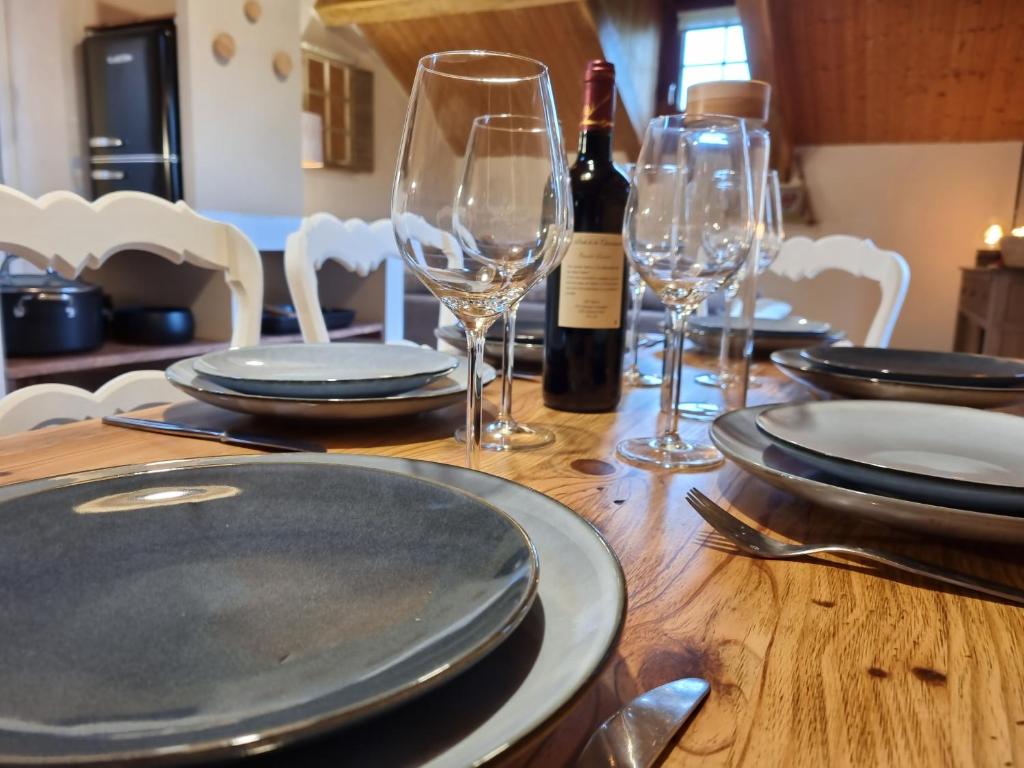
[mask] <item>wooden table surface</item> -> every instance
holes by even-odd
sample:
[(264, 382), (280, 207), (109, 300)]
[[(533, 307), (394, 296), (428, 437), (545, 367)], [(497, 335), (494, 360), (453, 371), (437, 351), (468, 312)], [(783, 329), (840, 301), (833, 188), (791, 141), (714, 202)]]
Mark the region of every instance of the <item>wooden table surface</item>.
[[(565, 503), (602, 530), (623, 564), (628, 587), (628, 611), (621, 641), (604, 672), (555, 727), (520, 750), (511, 763), (527, 766), (559, 766), (569, 763), (594, 727), (623, 704), (643, 691), (680, 677), (705, 676), (713, 687), (707, 702), (663, 760), (666, 766), (1024, 766), (1024, 609), (937, 587), (919, 579), (843, 560), (765, 561), (742, 555), (709, 529), (683, 499), (692, 485), (764, 527), (793, 540), (869, 540), (891, 549), (1024, 587), (1024, 552), (1019, 548), (945, 542), (862, 524), (796, 500), (727, 464), (705, 472), (652, 472), (618, 462), (613, 447), (620, 438), (653, 433), (658, 390), (627, 390), (616, 413), (584, 415), (544, 409), (538, 383), (515, 381), (514, 412), (519, 419), (553, 427), (559, 436), (553, 445), (531, 452), (485, 455), (482, 469), (532, 487)], [(248, 452), (205, 441), (161, 436), (87, 422), (0, 438), (0, 484), (118, 464)], [(409, 420), (280, 428), (276, 432), (316, 439), (334, 450), (406, 457), (461, 464), (465, 453), (450, 437), (463, 415), (457, 406)], [(206, 425), (215, 423), (267, 430), (246, 417), (192, 402), (147, 412)], [(761, 365), (766, 385), (751, 391), (751, 404), (807, 397), (805, 392)], [(697, 435), (707, 427), (689, 422), (687, 432)], [(486, 396), (498, 398), (498, 387), (492, 384)]]

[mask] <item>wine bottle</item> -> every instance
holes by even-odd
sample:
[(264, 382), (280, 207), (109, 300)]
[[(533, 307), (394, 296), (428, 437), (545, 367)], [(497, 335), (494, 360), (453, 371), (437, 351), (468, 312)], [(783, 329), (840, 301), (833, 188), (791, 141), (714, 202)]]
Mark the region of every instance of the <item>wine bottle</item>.
[(618, 405), (621, 391), (628, 284), (628, 269), (622, 242), (623, 217), (629, 189), (628, 179), (612, 164), (612, 126), (615, 108), (615, 71), (612, 63), (598, 60), (588, 62), (585, 75), (583, 115), (581, 123), (577, 158), (570, 171), (574, 211), (574, 236), (561, 265), (547, 278), (543, 394), (545, 406), (561, 410), (584, 412), (610, 411)]

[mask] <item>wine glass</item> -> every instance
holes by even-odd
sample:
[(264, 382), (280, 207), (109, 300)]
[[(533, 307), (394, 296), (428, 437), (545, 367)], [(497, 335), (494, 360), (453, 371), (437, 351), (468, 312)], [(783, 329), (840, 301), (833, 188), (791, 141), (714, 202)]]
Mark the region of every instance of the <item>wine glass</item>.
[(662, 379), (659, 375), (643, 373), (639, 367), (639, 349), (640, 345), (639, 320), (644, 294), (647, 289), (647, 285), (636, 269), (631, 266), (629, 272), (629, 287), (631, 295), (631, 302), (629, 320), (629, 329), (627, 335), (627, 353), (630, 358), (629, 364), (623, 375), (623, 380), (626, 385), (637, 387), (656, 387), (662, 384)]
[(673, 469), (706, 467), (722, 462), (722, 456), (712, 445), (686, 442), (679, 434), (678, 404), (683, 382), (683, 350), (686, 318), (710, 295), (734, 275), (748, 254), (754, 223), (746, 129), (742, 120), (727, 117), (676, 115), (656, 118), (649, 123), (633, 177), (623, 227), (627, 254), (645, 281), (670, 311), (663, 396), (672, 406), (664, 414), (665, 424), (661, 436), (626, 439), (617, 445), (618, 455), (635, 463)]
[[(553, 200), (551, 195), (537, 194), (539, 190), (544, 190), (551, 172), (545, 124), (536, 118), (514, 115), (495, 115), (476, 118), (467, 153), (465, 179), (459, 190), (457, 209), (463, 237), (471, 241), (475, 250), (524, 251), (541, 244), (527, 241), (530, 235), (538, 235), (537, 223), (553, 215), (571, 215), (571, 207), (567, 206), (564, 211), (543, 211)], [(548, 429), (517, 422), (511, 415), (516, 313), (522, 298), (514, 300), (503, 314), (504, 328), (501, 399), (497, 419), (483, 427), (480, 443), (484, 449), (500, 451), (540, 447), (554, 441), (554, 433)], [(458, 429), (456, 439), (465, 440), (466, 430)], [(562, 229), (567, 232), (572, 229), (563, 222)], [(557, 261), (548, 260), (549, 268)]]
[[(510, 54), (481, 51), (457, 51), (427, 55), (420, 60), (412, 89), (392, 191), (391, 216), (397, 242), (409, 269), (460, 319), (467, 336), (468, 369), (466, 431), (467, 465), (475, 468), (479, 461), (482, 417), (481, 366), (485, 333), (497, 318), (515, 304), (558, 263), (571, 227), (570, 197), (565, 152), (546, 66), (535, 60)], [(532, 120), (539, 130), (492, 132), (506, 134), (504, 157), (499, 149), (483, 151), (484, 160), (467, 161), (470, 147), (487, 145), (480, 132), (488, 130), (476, 118), (501, 115), (503, 120)], [(518, 189), (514, 195), (494, 198), (487, 174), (504, 164), (500, 179), (514, 179)], [(493, 210), (502, 205), (507, 222), (497, 222)], [(479, 189), (488, 196), (478, 200), (470, 191)]]
[[(759, 276), (769, 267), (779, 252), (784, 235), (782, 222), (780, 188), (777, 171), (770, 171), (766, 180), (763, 220), (757, 228), (758, 236), (754, 246), (757, 250), (756, 258), (752, 259), (746, 269), (754, 268)], [(725, 302), (720, 336), (719, 367), (718, 372), (702, 374), (695, 377), (696, 383), (725, 389), (735, 382), (737, 375), (730, 372), (729, 367), (733, 330), (742, 330), (746, 333), (752, 333), (752, 329), (742, 328), (733, 329), (732, 322), (736, 295), (742, 278), (742, 271), (724, 288)], [(714, 418), (722, 410), (713, 404), (695, 404), (689, 404), (694, 410), (689, 410), (684, 406), (683, 415), (695, 418)], [(758, 382), (752, 378), (748, 383), (748, 387), (758, 386)], [(756, 301), (756, 296), (748, 296), (744, 301)], [(753, 314), (749, 313), (749, 321), (753, 323)]]

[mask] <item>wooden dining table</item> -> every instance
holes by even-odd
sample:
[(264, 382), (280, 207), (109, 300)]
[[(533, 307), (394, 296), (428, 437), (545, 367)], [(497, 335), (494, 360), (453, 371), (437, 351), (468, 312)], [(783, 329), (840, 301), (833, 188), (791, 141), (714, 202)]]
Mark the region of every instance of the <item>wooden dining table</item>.
[[(709, 698), (662, 758), (665, 766), (1024, 766), (1024, 608), (952, 589), (881, 567), (827, 556), (790, 561), (761, 559), (740, 553), (688, 507), (683, 495), (693, 486), (774, 536), (791, 540), (865, 542), (1024, 588), (1024, 547), (953, 541), (898, 531), (808, 504), (753, 477), (728, 462), (706, 472), (654, 471), (621, 462), (614, 453), (617, 440), (654, 433), (659, 401), (658, 389), (627, 389), (615, 413), (584, 414), (545, 409), (539, 382), (516, 380), (513, 411), (518, 419), (554, 428), (558, 439), (546, 448), (516, 453), (484, 453), (481, 469), (552, 496), (591, 522), (606, 538), (623, 565), (628, 592), (628, 608), (620, 641), (594, 682), (559, 717), (503, 759), (514, 766), (570, 765), (593, 729), (641, 692), (679, 678), (701, 676), (712, 684)], [(254, 452), (207, 441), (140, 432), (89, 421), (0, 438), (0, 484), (123, 464)], [(464, 413), (459, 405), (412, 418), (376, 422), (268, 423), (191, 401), (142, 411), (147, 416), (314, 439), (333, 451), (375, 454), (463, 465), (466, 450), (451, 438)], [(750, 404), (810, 398), (809, 393), (764, 363), (755, 366), (763, 384), (750, 392)], [(706, 434), (707, 424), (685, 421), (685, 435)], [(690, 396), (711, 393), (700, 386), (686, 389)], [(491, 385), (486, 396), (497, 399), (499, 386)]]

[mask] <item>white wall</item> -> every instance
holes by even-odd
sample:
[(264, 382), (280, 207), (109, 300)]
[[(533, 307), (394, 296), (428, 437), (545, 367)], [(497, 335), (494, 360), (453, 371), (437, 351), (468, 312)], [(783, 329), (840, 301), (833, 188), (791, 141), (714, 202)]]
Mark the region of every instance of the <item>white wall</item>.
[(313, 10), (313, 0), (303, 0), (302, 17), (302, 41), (374, 74), (374, 166), (372, 172), (356, 172), (328, 168), (303, 170), (304, 213), (329, 212), (341, 218), (359, 217), (371, 220), (390, 216), (389, 203), (394, 169), (400, 142), (408, 95), (364, 38), (352, 27), (326, 28)]
[[(277, 0), (262, 3), (263, 15), (255, 25), (244, 19), (241, 2), (218, 0), (177, 0), (177, 10), (181, 120), (186, 200), (194, 207), (261, 214), (300, 215), (303, 196), (300, 160), (301, 63), (299, 51), (299, 0)], [(212, 52), (212, 40), (222, 32), (234, 36), (237, 53), (228, 64), (219, 64)], [(279, 50), (290, 54), (294, 67), (289, 78), (282, 83), (272, 69), (272, 58)]]
[(804, 234), (813, 237), (841, 233), (870, 238), (881, 248), (899, 251), (907, 260), (912, 271), (907, 299), (892, 340), (893, 346), (951, 350), (960, 280), (959, 266), (972, 266), (984, 229), (992, 222), (1009, 228), (1013, 214), (1022, 150), (1021, 142), (818, 146), (799, 149), (817, 223), (810, 227), (787, 226), (787, 235)]

